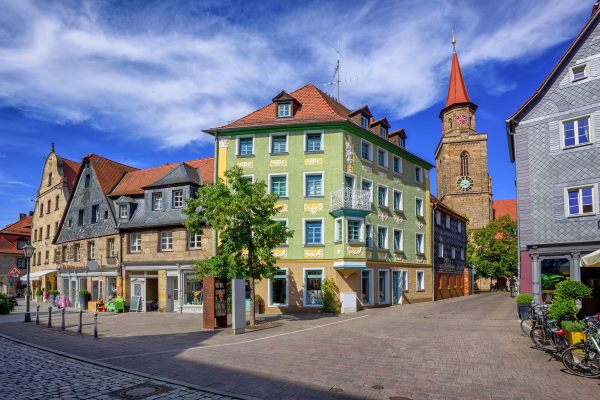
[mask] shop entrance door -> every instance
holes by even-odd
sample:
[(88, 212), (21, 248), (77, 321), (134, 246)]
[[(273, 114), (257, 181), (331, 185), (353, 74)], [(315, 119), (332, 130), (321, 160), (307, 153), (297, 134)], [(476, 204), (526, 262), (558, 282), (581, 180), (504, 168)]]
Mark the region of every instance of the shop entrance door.
[(166, 311), (169, 312), (174, 311), (175, 289), (177, 284), (176, 279), (177, 281), (177, 277), (171, 276), (173, 277), (167, 277), (167, 298)]
[[(140, 299), (139, 302), (141, 305), (140, 309), (132, 311), (139, 311), (146, 312), (146, 296), (145, 283), (145, 279), (141, 278), (135, 278), (131, 280), (131, 296), (139, 296)], [(130, 299), (130, 305), (131, 303), (131, 297)]]
[(399, 291), (400, 281), (400, 271), (392, 271), (392, 298), (393, 304), (398, 304), (399, 302), (399, 295), (400, 289)]
[(69, 293), (69, 299), (71, 303), (72, 307), (78, 307), (78, 299), (77, 292), (78, 294), (77, 283), (77, 278), (73, 278), (70, 280)]

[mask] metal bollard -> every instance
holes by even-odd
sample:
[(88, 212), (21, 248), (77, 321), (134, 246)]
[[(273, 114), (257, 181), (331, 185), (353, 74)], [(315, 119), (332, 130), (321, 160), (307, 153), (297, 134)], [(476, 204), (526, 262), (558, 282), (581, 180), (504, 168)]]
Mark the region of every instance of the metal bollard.
[(94, 312), (94, 338), (98, 338), (97, 325), (97, 319), (98, 315), (97, 312)]
[(47, 325), (48, 327), (52, 327), (52, 308), (50, 305), (48, 308), (48, 321)]
[(64, 307), (61, 311), (61, 329), (64, 330), (65, 330), (65, 311)]
[(82, 332), (82, 315), (83, 311), (81, 310), (79, 310), (79, 319), (78, 332), (76, 333), (81, 334)]
[(36, 307), (36, 325), (39, 325), (39, 311), (40, 307), (39, 303)]

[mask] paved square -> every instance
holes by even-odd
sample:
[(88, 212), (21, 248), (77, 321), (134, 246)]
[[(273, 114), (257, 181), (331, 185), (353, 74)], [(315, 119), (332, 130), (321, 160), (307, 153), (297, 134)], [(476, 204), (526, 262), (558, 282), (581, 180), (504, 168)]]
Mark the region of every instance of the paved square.
[(226, 331), (214, 332), (200, 331), (201, 319), (198, 315), (153, 314), (102, 315), (99, 319), (100, 340), (93, 340), (89, 324), (83, 328), (87, 334), (82, 337), (59, 330), (16, 322), (0, 323), (0, 333), (105, 363), (157, 376), (165, 377), (234, 394), (243, 394), (265, 399), (322, 399), (326, 398), (381, 399), (404, 397), (411, 399), (593, 399), (600, 398), (600, 380), (579, 378), (564, 372), (560, 361), (547, 361), (547, 355), (530, 347), (530, 339), (521, 335), (514, 300), (505, 294), (490, 294), (399, 307), (378, 309), (335, 317), (302, 316), (298, 318), (271, 322), (269, 328), (235, 336)]

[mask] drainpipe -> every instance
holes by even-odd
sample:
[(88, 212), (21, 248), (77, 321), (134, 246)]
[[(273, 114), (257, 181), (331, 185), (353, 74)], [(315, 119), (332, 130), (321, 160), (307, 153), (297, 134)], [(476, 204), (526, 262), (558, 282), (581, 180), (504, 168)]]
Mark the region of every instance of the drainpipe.
[(178, 273), (178, 284), (177, 282), (178, 290), (178, 297), (179, 309), (179, 313), (182, 314), (183, 310), (183, 295), (184, 297), (183, 288), (183, 274), (181, 270), (181, 266), (180, 264), (176, 264), (177, 269)]
[[(215, 133), (214, 154), (215, 154), (214, 161), (214, 181), (216, 184), (219, 178), (218, 174), (218, 170), (219, 162), (218, 164), (219, 155), (218, 136), (217, 129), (215, 129)], [(213, 229), (212, 236), (213, 236), (212, 251), (212, 256), (217, 256), (218, 246), (217, 247), (218, 236), (217, 231)]]
[(435, 260), (434, 256), (435, 246), (435, 218), (436, 206), (432, 203), (431, 210), (430, 220), (431, 228), (431, 240), (430, 253), (432, 269), (432, 301), (435, 301), (435, 265), (434, 267)]
[[(515, 155), (514, 159), (515, 167), (514, 171), (515, 175), (515, 189), (517, 208), (516, 206), (517, 218), (517, 271), (518, 275), (517, 280), (518, 284), (517, 295), (521, 294), (521, 259), (520, 255), (521, 251), (520, 240), (520, 229), (519, 206), (519, 197), (517, 181), (517, 175), (518, 167), (517, 162), (517, 158)], [(506, 124), (507, 130), (508, 135), (513, 136), (513, 149), (514, 147), (514, 132), (511, 128), (511, 122), (509, 119)], [(533, 275), (532, 278), (533, 281)]]

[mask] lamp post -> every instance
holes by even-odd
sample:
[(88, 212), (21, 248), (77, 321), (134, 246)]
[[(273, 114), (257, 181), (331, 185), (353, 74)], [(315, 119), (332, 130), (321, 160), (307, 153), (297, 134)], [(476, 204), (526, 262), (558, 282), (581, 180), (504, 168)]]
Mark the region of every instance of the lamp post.
[(23, 251), (26, 258), (27, 278), (27, 287), (26, 306), (26, 310), (24, 320), (24, 322), (31, 322), (30, 305), (31, 294), (30, 279), (30, 258), (32, 257), (36, 247), (33, 246), (28, 242), (20, 247)]

